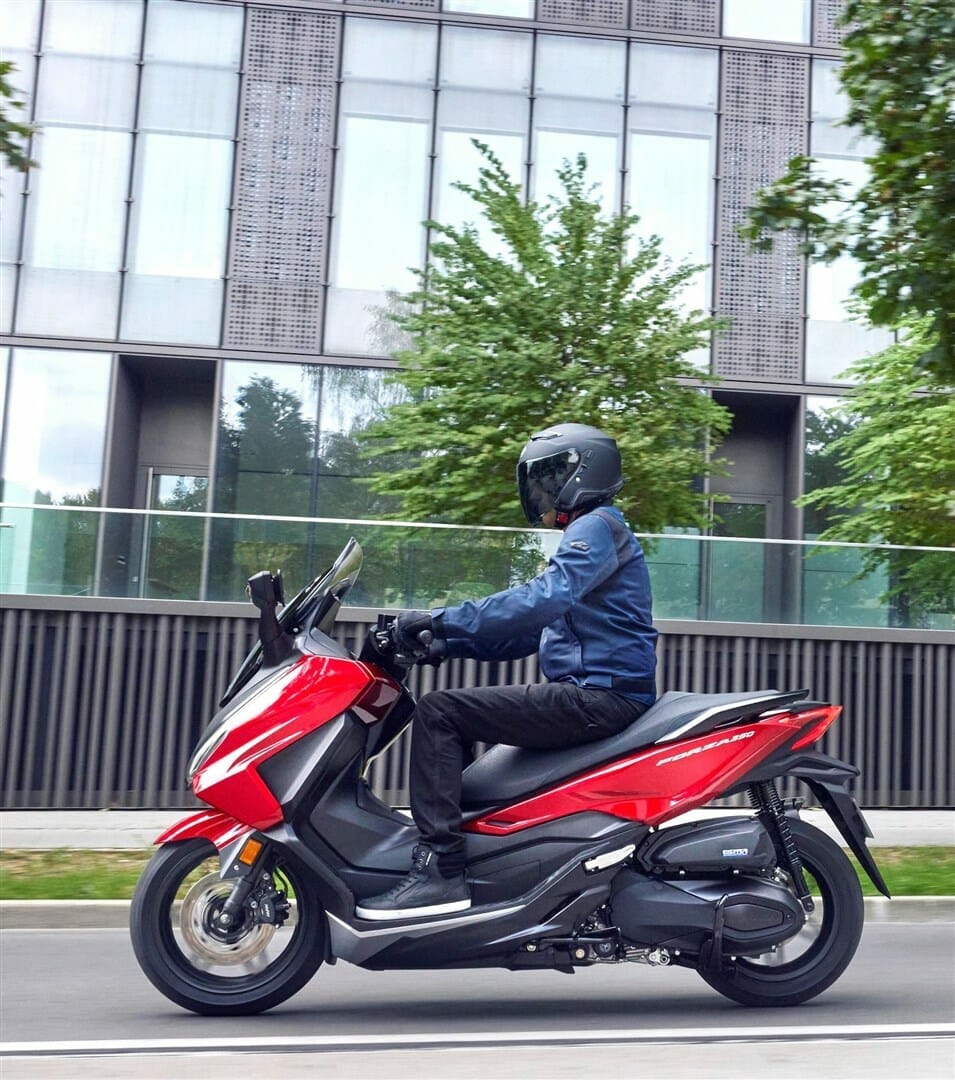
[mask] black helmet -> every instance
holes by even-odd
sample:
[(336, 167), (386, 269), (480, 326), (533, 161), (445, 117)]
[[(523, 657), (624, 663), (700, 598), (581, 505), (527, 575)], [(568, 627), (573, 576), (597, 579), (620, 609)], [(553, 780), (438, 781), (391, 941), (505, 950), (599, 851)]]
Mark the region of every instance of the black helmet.
[(557, 525), (566, 525), (570, 512), (602, 504), (623, 487), (620, 456), (615, 440), (597, 428), (571, 423), (553, 426), (533, 435), (522, 450), (517, 469), (518, 486), (522, 506), (528, 521), (536, 525), (548, 510), (557, 510)]

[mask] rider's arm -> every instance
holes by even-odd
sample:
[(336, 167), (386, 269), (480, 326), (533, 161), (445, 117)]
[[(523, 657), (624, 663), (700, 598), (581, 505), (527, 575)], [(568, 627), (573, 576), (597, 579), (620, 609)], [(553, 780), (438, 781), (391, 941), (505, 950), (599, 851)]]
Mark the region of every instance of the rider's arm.
[[(472, 655), (476, 658), (503, 659), (526, 655), (536, 650), (541, 631), (568, 612), (579, 600), (613, 573), (619, 564), (611, 528), (598, 514), (587, 514), (571, 524), (565, 532), (557, 551), (541, 574), (525, 584), (493, 594), (483, 599), (432, 611), (437, 631), (456, 647), (453, 655)], [(526, 652), (505, 656), (488, 654), (498, 642), (521, 643), (522, 647), (533, 640), (533, 646)], [(463, 654), (458, 647), (458, 642), (470, 641), (474, 652)]]

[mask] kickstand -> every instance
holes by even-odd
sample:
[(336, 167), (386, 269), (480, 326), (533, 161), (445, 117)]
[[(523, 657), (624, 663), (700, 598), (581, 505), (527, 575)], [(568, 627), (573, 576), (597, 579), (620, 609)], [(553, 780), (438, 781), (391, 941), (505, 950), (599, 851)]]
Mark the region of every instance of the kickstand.
[(725, 894), (717, 904), (714, 915), (713, 935), (701, 948), (699, 960), (699, 968), (713, 975), (720, 975), (723, 970), (723, 943), (724, 909), (727, 898)]

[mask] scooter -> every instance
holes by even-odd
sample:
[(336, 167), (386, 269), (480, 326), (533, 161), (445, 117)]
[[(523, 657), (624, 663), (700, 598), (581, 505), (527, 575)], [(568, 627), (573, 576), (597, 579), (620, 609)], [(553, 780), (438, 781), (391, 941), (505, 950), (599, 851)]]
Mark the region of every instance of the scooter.
[[(494, 746), (464, 771), (464, 806), (472, 906), (468, 911), (414, 919), (366, 921), (355, 915), (356, 902), (385, 890), (406, 874), (417, 833), (410, 818), (379, 800), (363, 777), (368, 764), (394, 741), (411, 720), (415, 702), (403, 681), (418, 658), (398, 651), (388, 618), (370, 628), (357, 658), (331, 636), (336, 615), (360, 572), (362, 548), (351, 539), (331, 568), (285, 605), (280, 577), (264, 572), (249, 580), (249, 595), (260, 611), (259, 640), (237, 673), (188, 765), (191, 790), (211, 808), (192, 814), (157, 837), (158, 849), (141, 875), (130, 910), (134, 952), (147, 978), (172, 1001), (199, 1014), (239, 1015), (269, 1010), (302, 989), (322, 964), (344, 960), (370, 970), (490, 967), (568, 972), (608, 963), (691, 967), (720, 994), (749, 1006), (797, 1005), (825, 991), (851, 962), (863, 929), (864, 909), (858, 877), (839, 844), (799, 817), (800, 800), (781, 800), (776, 782), (789, 776), (804, 781), (880, 893), (890, 895), (865, 842), (871, 834), (848, 787), (859, 769), (812, 749), (842, 708), (809, 699), (807, 691), (706, 694), (669, 692), (622, 733), (581, 746), (548, 751)], [(747, 792), (753, 812), (662, 827), (715, 798)]]

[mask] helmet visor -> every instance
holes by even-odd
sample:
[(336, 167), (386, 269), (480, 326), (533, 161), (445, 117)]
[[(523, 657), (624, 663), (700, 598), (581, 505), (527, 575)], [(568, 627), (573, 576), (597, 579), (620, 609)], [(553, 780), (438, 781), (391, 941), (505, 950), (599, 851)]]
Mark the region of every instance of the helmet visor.
[(574, 450), (568, 450), (546, 457), (520, 463), (518, 467), (518, 485), (521, 504), (527, 519), (532, 525), (537, 524), (547, 512), (556, 508), (560, 494), (568, 481), (576, 471), (581, 456)]

